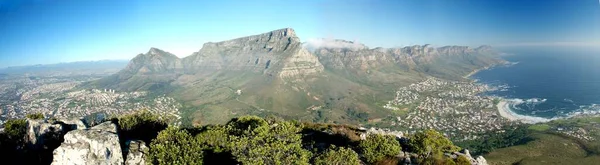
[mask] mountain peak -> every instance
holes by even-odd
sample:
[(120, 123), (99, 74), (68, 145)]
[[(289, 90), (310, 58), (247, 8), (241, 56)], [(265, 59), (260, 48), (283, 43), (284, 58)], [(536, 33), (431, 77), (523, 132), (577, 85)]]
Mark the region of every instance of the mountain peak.
[(269, 32), (271, 33), (282, 34), (282, 36), (287, 37), (297, 37), (295, 32), (294, 29), (290, 28), (282, 28), (284, 29), (280, 29)]
[(154, 55), (164, 54), (168, 54), (168, 53), (160, 49), (153, 47), (151, 47), (148, 52), (147, 54)]

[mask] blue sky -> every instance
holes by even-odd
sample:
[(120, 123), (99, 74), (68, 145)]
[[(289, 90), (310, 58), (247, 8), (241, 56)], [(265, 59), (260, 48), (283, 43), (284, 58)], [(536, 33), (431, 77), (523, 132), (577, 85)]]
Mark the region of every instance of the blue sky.
[(600, 43), (600, 2), (596, 0), (499, 0), (495, 1), (481, 0), (399, 0), (385, 1), (367, 0), (323, 1), (311, 0), (228, 1), (135, 0), (128, 1), (114, 0), (0, 0), (0, 67), (78, 61), (113, 59), (129, 59), (140, 53), (147, 52), (150, 47), (156, 47), (184, 57), (200, 49), (205, 42), (226, 40), (287, 27), (294, 28), (298, 36), (304, 41), (316, 38), (333, 38), (359, 41), (370, 47), (392, 47), (418, 44), (449, 45), (465, 45), (474, 46), (484, 44), (500, 46), (555, 45), (581, 46)]

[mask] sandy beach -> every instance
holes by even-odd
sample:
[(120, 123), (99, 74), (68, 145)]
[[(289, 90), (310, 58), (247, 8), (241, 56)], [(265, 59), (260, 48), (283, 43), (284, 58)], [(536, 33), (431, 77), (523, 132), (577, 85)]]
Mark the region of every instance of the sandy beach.
[(551, 121), (553, 119), (548, 119), (546, 118), (529, 116), (517, 114), (510, 109), (510, 100), (501, 100), (497, 105), (497, 107), (499, 114), (503, 117), (512, 121), (520, 121), (524, 123), (529, 123), (529, 124), (545, 122)]

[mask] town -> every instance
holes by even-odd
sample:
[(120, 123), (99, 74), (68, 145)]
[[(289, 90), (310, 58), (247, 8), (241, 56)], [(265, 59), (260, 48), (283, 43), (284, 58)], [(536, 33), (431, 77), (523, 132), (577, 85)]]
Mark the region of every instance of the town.
[(24, 118), (26, 114), (40, 113), (49, 118), (64, 118), (81, 117), (92, 114), (101, 112), (110, 115), (119, 115), (133, 113), (139, 110), (146, 110), (168, 119), (178, 125), (180, 121), (179, 109), (183, 106), (172, 98), (164, 95), (160, 96), (150, 96), (146, 91), (127, 92), (123, 92), (112, 89), (77, 89), (76, 86), (84, 82), (66, 78), (54, 79), (56, 78), (45, 78), (35, 79), (24, 78), (13, 80), (2, 80), (10, 83), (1, 82), (0, 90), (4, 91), (1, 97), (5, 99), (0, 102), (0, 125), (7, 119)]
[(385, 108), (401, 112), (394, 120), (388, 121), (392, 129), (405, 130), (409, 133), (425, 129), (433, 129), (438, 130), (457, 140), (463, 140), (476, 139), (480, 133), (492, 131), (502, 131), (503, 126), (518, 124), (509, 121), (499, 116), (495, 106), (498, 98), (491, 96), (485, 96), (480, 94), (496, 89), (489, 86), (473, 82), (461, 81), (448, 81), (435, 78), (428, 78), (427, 80), (401, 88), (396, 92), (396, 96), (394, 100), (388, 102), (384, 107)]

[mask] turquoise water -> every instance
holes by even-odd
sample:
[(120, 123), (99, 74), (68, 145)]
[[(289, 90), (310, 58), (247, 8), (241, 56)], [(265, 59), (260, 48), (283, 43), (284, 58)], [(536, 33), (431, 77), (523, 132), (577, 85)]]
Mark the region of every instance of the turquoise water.
[(502, 57), (506, 60), (512, 62), (512, 65), (500, 66), (479, 72), (471, 77), (481, 82), (501, 88), (488, 94), (502, 97), (511, 101), (511, 110), (518, 114), (548, 118), (572, 115), (578, 113), (588, 113), (600, 111), (600, 51), (595, 51), (580, 49), (532, 48), (522, 49), (500, 50), (509, 54)]

